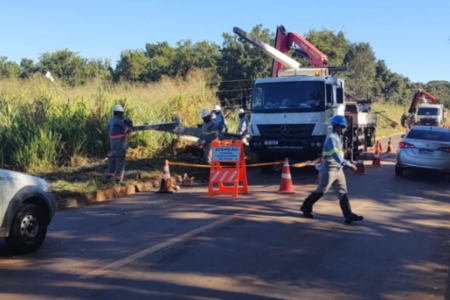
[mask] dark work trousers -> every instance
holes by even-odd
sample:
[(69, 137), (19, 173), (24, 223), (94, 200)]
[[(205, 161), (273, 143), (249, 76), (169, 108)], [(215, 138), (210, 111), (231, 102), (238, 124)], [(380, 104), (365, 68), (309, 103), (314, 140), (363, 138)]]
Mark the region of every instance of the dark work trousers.
[(125, 168), (126, 156), (126, 150), (113, 150), (110, 157), (109, 162), (109, 170), (108, 175), (118, 180), (123, 180)]

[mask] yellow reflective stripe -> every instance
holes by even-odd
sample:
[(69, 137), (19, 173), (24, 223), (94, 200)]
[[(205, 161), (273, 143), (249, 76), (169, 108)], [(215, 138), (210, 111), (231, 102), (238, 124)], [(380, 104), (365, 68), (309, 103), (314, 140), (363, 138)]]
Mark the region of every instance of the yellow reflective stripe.
[(338, 153), (342, 155), (343, 153), (343, 151), (338, 148), (333, 148), (332, 150), (328, 151), (323, 151), (322, 155), (325, 156), (331, 156), (333, 154), (337, 152)]
[(218, 131), (213, 131), (211, 132), (203, 132), (204, 135), (218, 134)]

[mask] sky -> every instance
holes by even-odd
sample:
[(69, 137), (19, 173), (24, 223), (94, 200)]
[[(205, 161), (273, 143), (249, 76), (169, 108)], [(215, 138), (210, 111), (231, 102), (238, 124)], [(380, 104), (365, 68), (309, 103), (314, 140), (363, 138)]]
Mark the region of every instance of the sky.
[(259, 24), (275, 33), (277, 25), (284, 25), (287, 31), (303, 35), (312, 29), (328, 29), (336, 32), (343, 31), (350, 42), (369, 42), (377, 59), (384, 60), (391, 71), (407, 77), (412, 81), (426, 83), (432, 80), (450, 80), (450, 61), (446, 58), (450, 51), (450, 1), (444, 0), (332, 0), (310, 1), (300, 0), (293, 1), (241, 0), (160, 0), (88, 0), (39, 0), (2, 0), (0, 4), (0, 12), (2, 27), (0, 31), (0, 55), (19, 63), (22, 58), (32, 59), (36, 62), (41, 54), (67, 48), (85, 58), (109, 59), (114, 67), (123, 50), (144, 49), (146, 43), (167, 42), (173, 46), (180, 40), (208, 41), (223, 45), (223, 33), (231, 33), (235, 26), (247, 31)]

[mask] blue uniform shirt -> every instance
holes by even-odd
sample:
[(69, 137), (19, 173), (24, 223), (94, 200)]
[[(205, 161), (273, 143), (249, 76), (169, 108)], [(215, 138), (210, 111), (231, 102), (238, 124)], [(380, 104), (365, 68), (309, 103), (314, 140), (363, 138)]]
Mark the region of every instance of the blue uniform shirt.
[(328, 135), (323, 146), (323, 150), (322, 154), (323, 158), (323, 165), (327, 168), (351, 167), (353, 165), (349, 161), (345, 160), (343, 154), (343, 145), (341, 137), (334, 131)]

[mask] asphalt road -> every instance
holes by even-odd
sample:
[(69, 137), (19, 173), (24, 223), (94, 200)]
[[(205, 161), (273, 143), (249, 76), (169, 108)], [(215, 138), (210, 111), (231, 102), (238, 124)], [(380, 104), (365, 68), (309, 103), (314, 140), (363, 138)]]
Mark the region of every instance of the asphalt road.
[[(196, 299), (269, 300), (304, 299), (445, 299), (448, 276), (450, 232), (449, 224), (450, 208), (448, 196), (450, 191), (449, 180), (432, 173), (410, 173), (401, 178), (394, 176), (395, 154), (386, 154), (379, 168), (366, 161), (366, 175), (348, 174), (349, 194), (353, 210), (366, 218), (360, 224), (344, 225), (337, 198), (331, 191), (314, 206), (315, 220), (303, 219), (298, 210), (300, 203), (314, 188), (317, 175), (314, 169), (292, 169), (292, 175), (297, 193), (293, 195), (276, 194), (280, 181), (280, 172), (265, 173), (255, 170), (249, 171), (250, 194), (234, 199), (228, 196), (207, 197), (206, 186), (184, 188), (177, 194), (144, 193), (100, 204), (58, 213), (50, 227), (48, 238), (41, 249), (35, 253), (13, 258), (4, 244), (0, 244), (0, 300), (35, 299), (89, 299), (102, 300), (125, 299)], [(396, 137), (392, 139), (394, 148), (398, 141)]]

